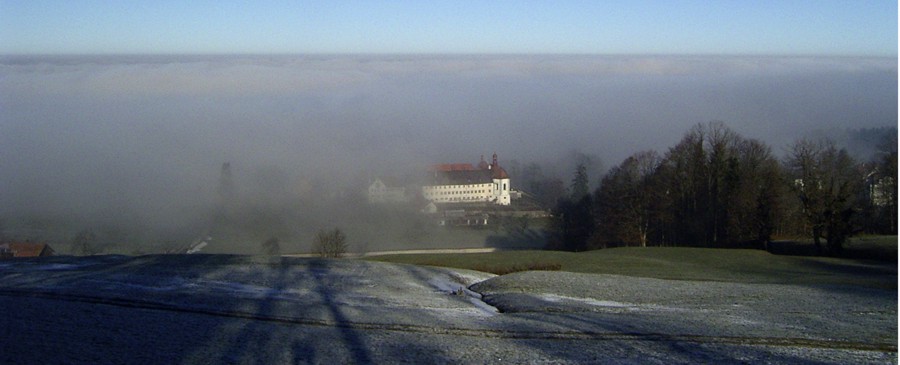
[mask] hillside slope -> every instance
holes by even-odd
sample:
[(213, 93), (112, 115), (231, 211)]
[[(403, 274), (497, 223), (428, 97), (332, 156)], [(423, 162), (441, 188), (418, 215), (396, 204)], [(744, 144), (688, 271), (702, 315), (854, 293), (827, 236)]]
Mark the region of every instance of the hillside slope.
[(0, 354), (0, 363), (535, 363), (698, 363), (768, 362), (873, 363), (896, 362), (897, 291), (839, 286), (716, 283), (555, 272), (529, 272), (498, 276), (474, 271), (350, 260), (332, 260), (210, 255), (129, 257), (117, 256), (0, 261), (0, 312), (0, 342), (10, 344)]

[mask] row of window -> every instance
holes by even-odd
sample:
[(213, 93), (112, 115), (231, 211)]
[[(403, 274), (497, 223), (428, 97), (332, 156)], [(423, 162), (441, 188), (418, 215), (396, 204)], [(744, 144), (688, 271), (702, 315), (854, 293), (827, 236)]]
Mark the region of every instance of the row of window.
[(429, 196), (442, 195), (453, 195), (476, 194), (485, 194), (490, 192), (487, 190), (470, 190), (468, 191), (454, 191), (432, 192), (425, 192), (425, 195)]
[(437, 202), (441, 202), (454, 201), (452, 202), (461, 201), (488, 201), (488, 197), (481, 196), (483, 197), (449, 197), (437, 198), (433, 199), (433, 201)]
[(470, 184), (466, 185), (453, 185), (431, 186), (425, 186), (423, 187), (427, 190), (449, 190), (461, 188), (486, 187), (490, 185), (491, 184)]

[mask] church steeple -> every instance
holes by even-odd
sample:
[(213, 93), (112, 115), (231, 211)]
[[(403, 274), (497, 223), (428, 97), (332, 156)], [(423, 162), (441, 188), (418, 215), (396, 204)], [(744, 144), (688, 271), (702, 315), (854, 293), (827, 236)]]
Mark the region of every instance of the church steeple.
[(234, 192), (234, 188), (232, 176), (231, 167), (229, 162), (222, 163), (218, 188), (218, 192), (219, 196), (222, 201), (229, 201), (233, 199)]
[(482, 170), (486, 170), (490, 169), (490, 167), (487, 163), (484, 158), (484, 155), (481, 155), (480, 161), (478, 165), (478, 168)]
[(491, 163), (492, 177), (495, 179), (509, 179), (509, 176), (505, 170), (499, 165), (498, 161), (498, 157), (495, 151), (492, 157), (492, 165)]

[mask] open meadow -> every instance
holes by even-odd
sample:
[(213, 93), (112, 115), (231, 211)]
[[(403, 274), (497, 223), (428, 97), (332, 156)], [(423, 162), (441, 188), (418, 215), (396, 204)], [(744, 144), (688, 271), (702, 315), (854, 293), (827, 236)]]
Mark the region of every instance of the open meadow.
[[(848, 285), (897, 290), (897, 245), (896, 236), (887, 236), (878, 239), (868, 238), (853, 240), (847, 251), (864, 250), (867, 255), (880, 256), (882, 260), (851, 259), (790, 255), (779, 255), (760, 250), (657, 247), (645, 248), (631, 247), (579, 252), (541, 251), (501, 251), (497, 252), (448, 255), (442, 254), (392, 255), (370, 257), (370, 260), (421, 265), (441, 266), (499, 273), (538, 269), (597, 274), (606, 274), (675, 280), (713, 281), (743, 283), (771, 283), (795, 285)], [(809, 245), (794, 244), (799, 248), (787, 248), (788, 244), (784, 244), (785, 250), (807, 252)]]
[[(889, 262), (773, 255), (762, 251), (673, 248), (622, 248), (578, 253), (519, 251), (471, 254), (381, 256), (378, 260), (412, 262), (416, 265), (355, 259), (329, 259), (220, 255), (179, 255), (58, 257), (0, 261), (0, 311), (10, 314), (0, 318), (0, 342), (17, 344), (0, 352), (0, 363), (416, 363), (613, 363), (636, 364), (750, 363), (897, 363), (897, 264)], [(511, 272), (501, 275), (470, 269)]]

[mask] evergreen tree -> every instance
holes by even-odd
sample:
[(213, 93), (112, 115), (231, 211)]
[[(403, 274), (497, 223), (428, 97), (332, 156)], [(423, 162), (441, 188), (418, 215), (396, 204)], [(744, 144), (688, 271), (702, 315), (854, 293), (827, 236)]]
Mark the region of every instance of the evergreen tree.
[(575, 251), (582, 251), (592, 248), (587, 245), (595, 230), (595, 221), (593, 211), (593, 201), (591, 195), (586, 195), (577, 201), (574, 201), (566, 199), (562, 199), (553, 211), (553, 220), (551, 228), (551, 235), (548, 244), (548, 248), (556, 250)]
[(576, 202), (589, 195), (589, 180), (587, 171), (587, 167), (582, 163), (579, 163), (576, 168), (575, 174), (572, 181), (571, 186), (571, 200)]

